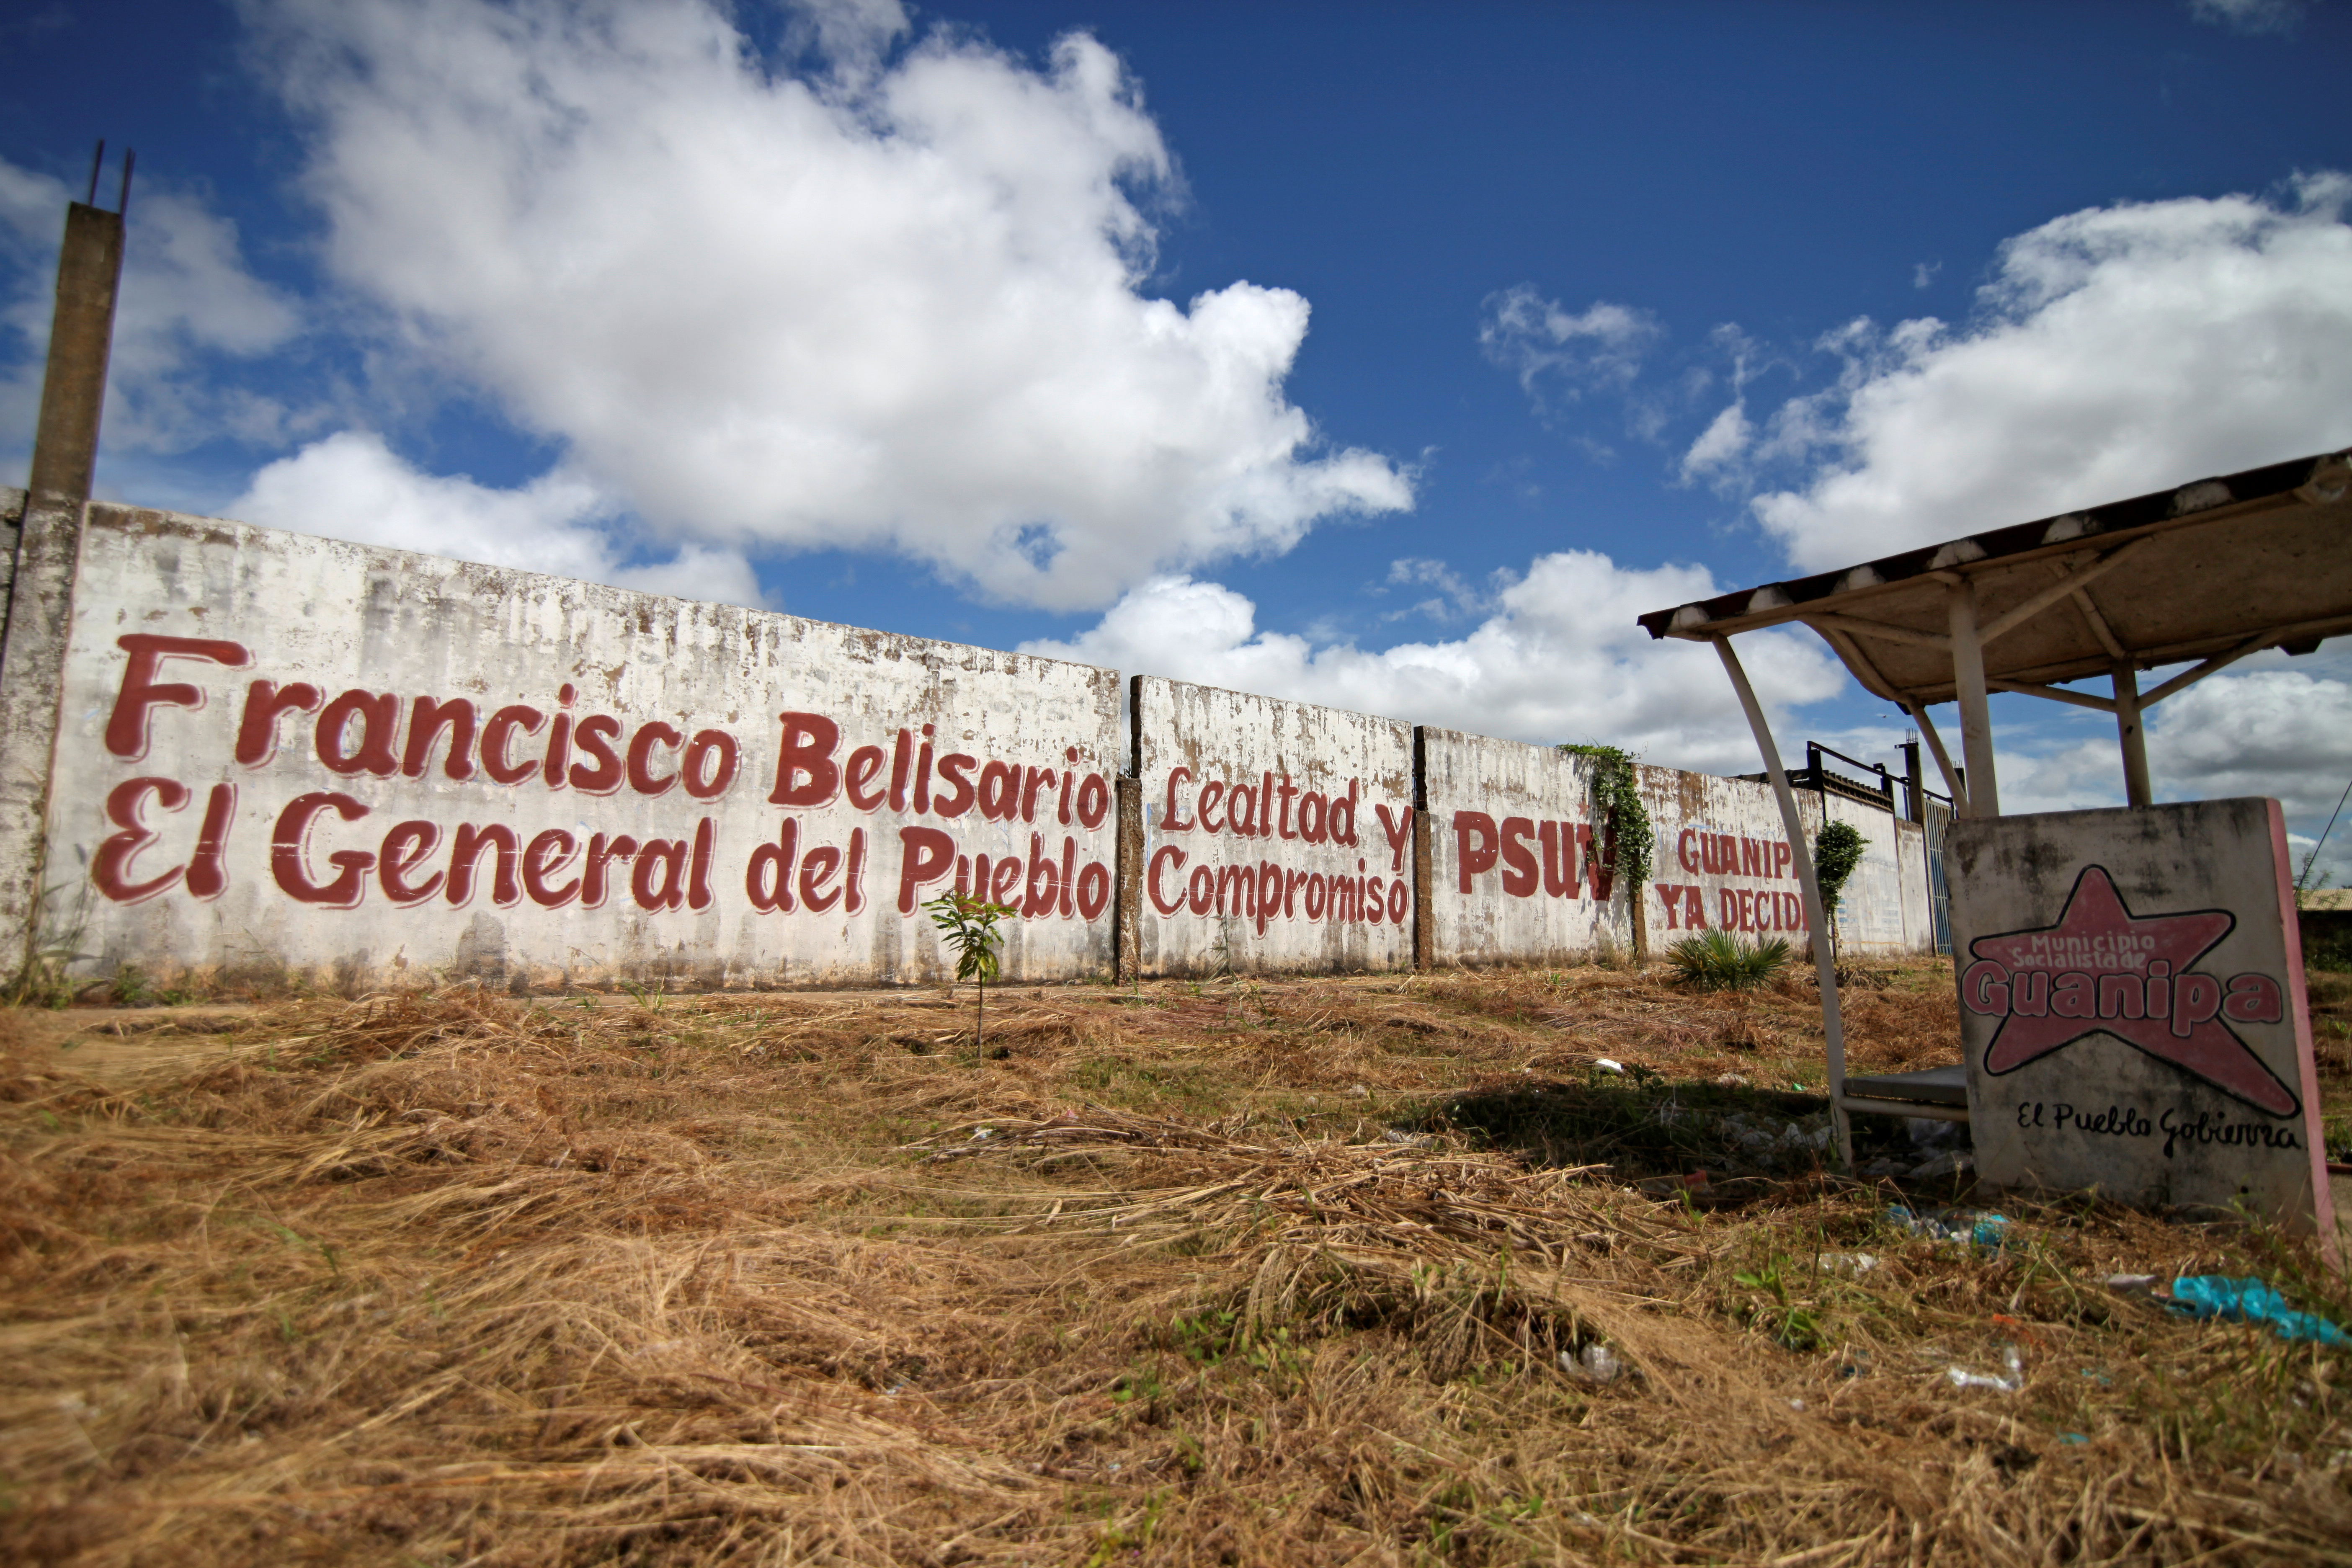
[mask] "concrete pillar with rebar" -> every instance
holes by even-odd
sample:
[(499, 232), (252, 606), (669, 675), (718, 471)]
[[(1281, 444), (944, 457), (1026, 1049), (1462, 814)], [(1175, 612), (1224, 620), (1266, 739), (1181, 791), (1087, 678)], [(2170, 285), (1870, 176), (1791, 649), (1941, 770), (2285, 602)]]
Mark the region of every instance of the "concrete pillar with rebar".
[(47, 785), (56, 742), (64, 658), (70, 630), (84, 512), (92, 489), (125, 238), (124, 215), (74, 202), (67, 212), (40, 411), (5, 628), (0, 630), (0, 907), (11, 922), (0, 967), (17, 974), (38, 961), (50, 928), (63, 919), (44, 886), (44, 850), (48, 832)]

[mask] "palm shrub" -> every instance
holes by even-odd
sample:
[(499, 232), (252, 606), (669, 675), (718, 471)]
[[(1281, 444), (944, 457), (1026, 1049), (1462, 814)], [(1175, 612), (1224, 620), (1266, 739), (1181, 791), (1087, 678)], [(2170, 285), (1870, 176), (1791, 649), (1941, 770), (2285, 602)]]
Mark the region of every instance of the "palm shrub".
[(1779, 937), (1755, 942), (1726, 931), (1711, 930), (1681, 939), (1669, 947), (1666, 956), (1679, 981), (1707, 990), (1747, 990), (1765, 985), (1779, 976), (1790, 964), (1792, 953), (1789, 942)]

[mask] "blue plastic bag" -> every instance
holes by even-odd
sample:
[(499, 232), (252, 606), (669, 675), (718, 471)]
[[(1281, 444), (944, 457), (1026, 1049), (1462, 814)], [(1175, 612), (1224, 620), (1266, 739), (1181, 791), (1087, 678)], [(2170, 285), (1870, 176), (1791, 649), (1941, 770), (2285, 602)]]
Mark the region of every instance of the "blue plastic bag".
[(2212, 1319), (2269, 1325), (2283, 1340), (2318, 1342), (2332, 1347), (2352, 1347), (2352, 1336), (2327, 1319), (2290, 1309), (2280, 1292), (2255, 1278), (2180, 1277), (2173, 1282), (2168, 1306), (2173, 1311), (2200, 1319)]

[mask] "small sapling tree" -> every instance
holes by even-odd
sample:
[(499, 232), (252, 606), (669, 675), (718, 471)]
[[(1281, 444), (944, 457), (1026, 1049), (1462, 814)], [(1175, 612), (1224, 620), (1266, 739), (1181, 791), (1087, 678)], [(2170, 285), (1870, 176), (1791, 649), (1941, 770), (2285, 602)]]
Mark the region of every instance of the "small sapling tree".
[(1815, 869), (1823, 911), (1835, 953), (1837, 946), (1837, 913), (1842, 889), (1865, 853), (1865, 840), (1856, 828), (1846, 822), (1833, 821), (1826, 824), (1815, 838)]
[(999, 920), (1016, 917), (1018, 910), (964, 892), (951, 891), (922, 905), (941, 932), (942, 942), (957, 955), (956, 980), (973, 980), (976, 984), (975, 1050), (984, 1052), (984, 991), (987, 981), (998, 976), (1003, 933), (996, 929)]

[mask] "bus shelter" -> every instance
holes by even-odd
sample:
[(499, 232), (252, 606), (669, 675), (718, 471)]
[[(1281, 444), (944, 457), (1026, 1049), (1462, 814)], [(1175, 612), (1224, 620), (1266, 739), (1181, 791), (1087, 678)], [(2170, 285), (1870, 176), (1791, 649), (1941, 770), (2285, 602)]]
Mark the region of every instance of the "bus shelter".
[[(2236, 661), (2272, 648), (2305, 655), (2352, 626), (2352, 452), (2339, 449), (1955, 540), (1838, 570), (1745, 589), (1639, 616), (1653, 637), (1712, 642), (1740, 701), (1779, 801), (1809, 912), (1827, 1038), (1828, 1077), (1842, 1158), (1852, 1165), (1849, 1112), (1969, 1119), (1961, 1068), (1848, 1079), (1832, 947), (1811, 852), (1770, 726), (1732, 644), (1739, 632), (1801, 624), (1819, 634), (1864, 689), (1897, 706), (1917, 724), (1961, 817), (2000, 816), (1989, 693), (2007, 691), (2113, 714), (2127, 805), (2152, 804), (2142, 723), (2147, 709)], [(1958, 708), (1957, 762), (1929, 710), (1947, 702)], [(2144, 690), (2143, 672), (2185, 666)]]

